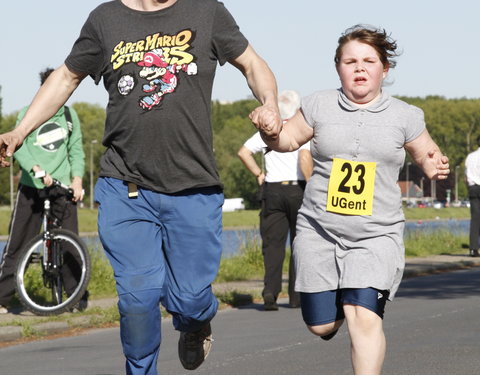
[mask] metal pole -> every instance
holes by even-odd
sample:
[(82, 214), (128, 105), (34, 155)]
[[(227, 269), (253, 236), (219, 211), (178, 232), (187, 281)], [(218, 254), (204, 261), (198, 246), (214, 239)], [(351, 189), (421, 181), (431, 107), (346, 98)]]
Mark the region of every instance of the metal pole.
[(97, 143), (98, 141), (95, 139), (93, 139), (90, 144), (90, 209), (93, 209), (93, 164), (93, 145)]
[(408, 208), (409, 200), (409, 167), (411, 164), (411, 162), (407, 162), (406, 169), (406, 200), (407, 206)]
[(14, 192), (13, 173), (13, 158), (12, 158), (9, 170), (9, 174), (10, 190), (10, 207), (11, 211), (13, 211), (14, 205)]
[(459, 167), (458, 164), (455, 168), (455, 201), (456, 203), (459, 199), (458, 198), (458, 171)]

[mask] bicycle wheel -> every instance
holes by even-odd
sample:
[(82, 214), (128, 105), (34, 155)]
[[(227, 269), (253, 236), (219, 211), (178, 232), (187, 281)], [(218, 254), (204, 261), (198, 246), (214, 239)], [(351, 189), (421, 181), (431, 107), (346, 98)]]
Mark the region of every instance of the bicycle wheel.
[[(90, 278), (91, 268), (90, 256), (85, 245), (78, 235), (68, 230), (62, 229), (52, 229), (51, 238), (45, 241), (42, 233), (36, 236), (22, 249), (16, 269), (15, 278), (17, 294), (24, 307), (35, 314), (40, 315), (57, 315), (74, 308), (85, 293)], [(76, 261), (76, 270), (74, 282), (67, 290), (64, 275), (71, 271), (72, 261), (66, 262), (67, 257)], [(50, 253), (48, 263), (44, 258), (44, 249)]]

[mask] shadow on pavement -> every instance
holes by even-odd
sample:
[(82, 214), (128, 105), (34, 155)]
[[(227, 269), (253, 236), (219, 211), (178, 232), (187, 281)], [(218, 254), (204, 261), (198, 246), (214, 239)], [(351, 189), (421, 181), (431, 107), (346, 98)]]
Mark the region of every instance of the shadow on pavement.
[(417, 297), (427, 299), (446, 299), (469, 296), (480, 296), (479, 286), (480, 282), (480, 268), (476, 267), (468, 270), (463, 270), (452, 272), (447, 272), (423, 277), (404, 280), (401, 284), (396, 297)]

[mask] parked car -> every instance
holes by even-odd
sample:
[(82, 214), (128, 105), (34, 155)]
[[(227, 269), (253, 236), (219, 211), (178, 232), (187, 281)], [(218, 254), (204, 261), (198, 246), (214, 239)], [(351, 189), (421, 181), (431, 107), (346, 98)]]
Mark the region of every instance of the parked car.
[(244, 210), (245, 208), (244, 202), (243, 198), (228, 198), (230, 199), (225, 199), (222, 209), (223, 212), (231, 212), (239, 210)]
[(457, 207), (457, 208), (462, 206), (462, 202), (457, 200), (455, 202), (454, 200), (451, 204), (452, 207)]
[(442, 202), (438, 201), (434, 201), (433, 204), (433, 208), (438, 209), (440, 209), (444, 207), (444, 204)]

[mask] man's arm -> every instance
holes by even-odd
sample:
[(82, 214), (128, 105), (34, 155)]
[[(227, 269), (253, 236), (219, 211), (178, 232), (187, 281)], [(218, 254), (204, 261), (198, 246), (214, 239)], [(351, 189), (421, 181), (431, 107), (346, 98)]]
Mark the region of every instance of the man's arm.
[(256, 162), (251, 151), (243, 145), (239, 150), (237, 154), (240, 159), (244, 164), (249, 171), (256, 177), (258, 185), (262, 185), (265, 179), (265, 176), (263, 172)]
[[(42, 167), (38, 165), (35, 156), (30, 152), (30, 148), (27, 143), (29, 140), (27, 136), (24, 141), (24, 146), (19, 148), (15, 151), (14, 158), (24, 170), (36, 172), (39, 169)], [(20, 111), (18, 115), (15, 127), (17, 127), (23, 118), (28, 108), (25, 108)]]
[(270, 109), (269, 113), (273, 114), (272, 125), (273, 132), (279, 133), (282, 126), (282, 121), (280, 117), (277, 100), (277, 86), (275, 76), (266, 63), (255, 51), (250, 44), (245, 51), (238, 57), (230, 62), (233, 65), (239, 69), (247, 79), (247, 82), (253, 94), (262, 105), (261, 107), (268, 108)]
[(66, 67), (66, 65), (62, 65), (54, 71), (40, 88), (34, 98), (25, 115), (17, 127), (11, 131), (0, 135), (0, 148), (2, 151), (0, 154), (0, 167), (6, 167), (11, 164), (5, 159), (12, 156), (16, 149), (20, 147), (25, 138), (34, 130), (43, 123), (52, 117), (65, 103), (86, 75), (82, 73), (73, 72)]
[(267, 64), (255, 51), (251, 45), (248, 45), (247, 49), (238, 57), (229, 62), (240, 70), (247, 79), (247, 83), (255, 97), (257, 98), (262, 105), (269, 105), (278, 110), (277, 97), (277, 87), (276, 80), (273, 73), (270, 69)]

